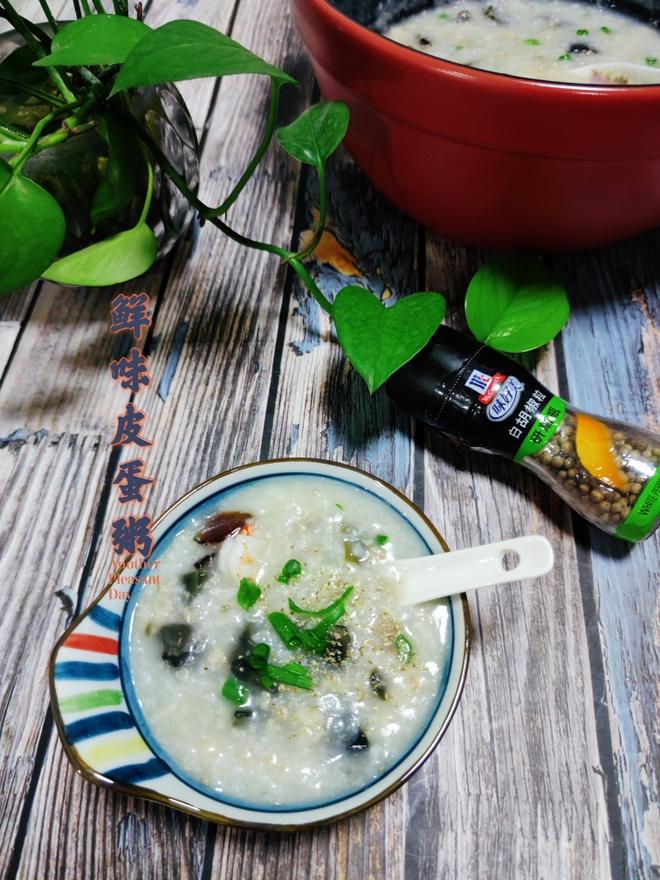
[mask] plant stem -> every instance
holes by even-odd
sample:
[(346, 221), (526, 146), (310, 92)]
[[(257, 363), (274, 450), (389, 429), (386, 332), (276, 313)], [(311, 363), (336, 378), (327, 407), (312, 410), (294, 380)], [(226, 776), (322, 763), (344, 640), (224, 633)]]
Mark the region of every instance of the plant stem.
[(44, 129), (57, 116), (56, 112), (52, 112), (40, 120), (35, 126), (28, 140), (15, 160), (13, 167), (13, 175), (19, 174), (23, 166), (31, 154), (33, 149), (37, 142), (41, 133)]
[(255, 153), (238, 182), (219, 207), (208, 210), (207, 215), (210, 218), (224, 215), (236, 200), (254, 173), (265, 153), (272, 139), (276, 124), (279, 106), (279, 96), (281, 84), (271, 77), (269, 100), (269, 108), (264, 133)]
[[(13, 164), (20, 169), (29, 156), (62, 142), (73, 136), (81, 134), (96, 127), (97, 121), (92, 119), (85, 123), (78, 123), (75, 114), (66, 118), (63, 122), (61, 128), (43, 137), (38, 137), (46, 126), (64, 112), (68, 112), (78, 106), (79, 102), (73, 105), (67, 105), (54, 111), (41, 119), (34, 128), (29, 137), (20, 142), (12, 141), (0, 141), (0, 153), (19, 153)], [(6, 133), (13, 137), (17, 136), (7, 128)], [(27, 150), (29, 154), (23, 158), (23, 154)]]
[(77, 101), (76, 96), (68, 87), (59, 71), (54, 67), (49, 67), (48, 71), (51, 78), (69, 105)]
[(244, 246), (276, 255), (293, 269), (320, 307), (328, 314), (332, 314), (332, 305), (319, 289), (309, 273), (299, 260), (298, 255), (276, 245), (251, 239), (234, 230), (216, 216), (210, 214), (211, 209), (200, 200), (190, 189), (185, 180), (172, 165), (151, 137), (135, 119), (128, 112), (124, 117), (141, 141), (151, 153), (163, 171), (192, 205), (199, 211), (201, 217), (208, 220), (231, 239)]
[(270, 243), (258, 241), (250, 238), (234, 230), (223, 221), (216, 217), (209, 217), (209, 221), (223, 232), (228, 237), (242, 245), (256, 250), (268, 252), (273, 254), (285, 260), (291, 256), (289, 252), (278, 246)]
[(58, 30), (58, 25), (48, 5), (47, 0), (39, 0), (40, 5), (46, 17), (46, 19), (50, 25), (55, 34)]
[(97, 127), (97, 120), (91, 120), (72, 128), (62, 128), (55, 132), (39, 140), (33, 153), (36, 153), (67, 140), (71, 137), (80, 135)]
[(84, 12), (85, 16), (90, 16), (92, 13), (89, 5), (88, 0), (81, 0), (82, 7)]
[(194, 208), (205, 217), (210, 208), (197, 197), (188, 186), (184, 178), (170, 162), (150, 135), (133, 116), (127, 106), (126, 112), (122, 114), (122, 118), (131, 128), (161, 168)]
[(296, 259), (303, 260), (312, 254), (318, 245), (325, 229), (327, 210), (327, 187), (324, 163), (320, 163), (317, 168), (317, 172), (319, 184), (319, 218), (316, 230), (311, 240), (305, 248), (296, 255)]
[(5, 154), (12, 154), (18, 152), (22, 148), (23, 144), (19, 142), (5, 141), (0, 141), (0, 155)]
[(145, 222), (152, 202), (154, 177), (152, 162), (145, 149), (143, 151), (146, 163), (148, 176), (147, 181), (147, 186), (145, 198), (141, 214), (136, 225), (139, 226)]
[(290, 255), (287, 261), (298, 276), (317, 303), (331, 318), (332, 316), (332, 305), (317, 286), (310, 274), (296, 256)]
[(79, 67), (78, 72), (81, 76), (84, 79), (93, 86), (99, 87), (104, 85), (98, 78), (89, 68), (85, 67)]
[(27, 142), (27, 139), (19, 139), (17, 135), (12, 131), (0, 126), (0, 154), (12, 154), (19, 153), (25, 146)]
[(264, 242), (257, 241), (238, 233), (217, 217), (210, 217), (208, 221), (216, 226), (227, 236), (241, 245), (254, 249), (271, 253), (279, 257), (283, 262), (288, 263), (301, 280), (312, 296), (321, 308), (330, 315), (332, 314), (332, 305), (320, 290), (305, 267), (299, 261), (296, 255), (276, 245)]
[(28, 137), (23, 135), (22, 133), (4, 125), (0, 124), (0, 135), (10, 139), (10, 140), (17, 139), (17, 143), (21, 141), (24, 143), (28, 140)]

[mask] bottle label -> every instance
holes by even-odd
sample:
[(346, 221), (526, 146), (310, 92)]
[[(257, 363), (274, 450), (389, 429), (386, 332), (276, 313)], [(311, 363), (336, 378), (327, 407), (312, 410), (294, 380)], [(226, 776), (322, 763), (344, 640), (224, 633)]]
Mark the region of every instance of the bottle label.
[(660, 468), (656, 468), (655, 473), (647, 482), (630, 512), (616, 530), (616, 536), (634, 542), (644, 539), (653, 529), (656, 520), (660, 515)]
[[(449, 395), (452, 402), (457, 402), (463, 411), (469, 409), (482, 424), (482, 437), (488, 440), (488, 447), (502, 452), (518, 462), (527, 455), (535, 454), (545, 446), (559, 426), (565, 415), (566, 405), (561, 398), (554, 396), (531, 376), (523, 371), (519, 374), (488, 371), (484, 364), (475, 363), (478, 357), (470, 364), (472, 368), (465, 379), (458, 375), (459, 383), (455, 383), (453, 391)], [(472, 396), (462, 404), (463, 397), (466, 393)]]
[(441, 326), (430, 343), (411, 361), (392, 376), (387, 387), (390, 397), (414, 415), (470, 448), (486, 450), (512, 459), (535, 453), (546, 444), (564, 416), (565, 404), (540, 383), (523, 365), (507, 356), (467, 338), (445, 326)]
[(566, 405), (562, 399), (553, 395), (536, 415), (534, 423), (524, 438), (513, 460), (519, 462), (527, 456), (536, 454), (544, 448), (557, 430), (565, 417)]
[(502, 383), (496, 395), (487, 406), (486, 411), (486, 415), (489, 420), (493, 422), (501, 422), (506, 420), (510, 416), (517, 406), (519, 402), (523, 391), (526, 386), (514, 376), (509, 376)]

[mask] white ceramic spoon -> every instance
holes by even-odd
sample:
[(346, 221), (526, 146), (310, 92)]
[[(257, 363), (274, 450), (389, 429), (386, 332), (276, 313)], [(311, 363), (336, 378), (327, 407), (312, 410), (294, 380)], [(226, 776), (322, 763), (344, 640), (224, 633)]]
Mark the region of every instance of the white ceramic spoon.
[[(660, 68), (624, 62), (608, 62), (604, 63), (594, 63), (576, 68), (571, 71), (571, 75), (577, 76), (581, 81), (605, 85), (628, 84), (632, 85), (660, 83)], [(625, 84), (616, 81), (622, 76), (626, 78)]]
[(393, 570), (399, 577), (399, 600), (402, 605), (411, 605), (460, 593), (466, 591), (544, 575), (552, 569), (554, 562), (554, 555), (552, 547), (546, 538), (538, 535), (530, 535), (468, 549), (411, 559), (397, 560), (393, 563)]

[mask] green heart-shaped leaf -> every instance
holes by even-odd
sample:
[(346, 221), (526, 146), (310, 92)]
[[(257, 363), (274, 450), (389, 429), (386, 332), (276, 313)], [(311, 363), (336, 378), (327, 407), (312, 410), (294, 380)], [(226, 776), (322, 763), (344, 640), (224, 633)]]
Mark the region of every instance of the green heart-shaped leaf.
[(157, 241), (151, 229), (143, 222), (136, 226), (64, 257), (50, 265), (42, 276), (48, 280), (60, 283), (82, 286), (106, 286), (127, 281), (141, 275), (150, 268), (157, 256)]
[(91, 216), (93, 227), (105, 220), (116, 216), (128, 206), (136, 192), (139, 170), (142, 159), (139, 143), (129, 126), (116, 116), (109, 114), (99, 127), (99, 131), (108, 143), (108, 162), (104, 176), (94, 196), (91, 209)]
[(473, 277), (468, 288), (465, 301), (465, 310), (468, 326), (477, 339), (500, 351), (514, 353), (527, 351), (544, 345), (556, 336), (568, 320), (570, 307), (566, 291), (554, 274), (542, 261), (530, 256), (504, 256), (482, 266)]
[(165, 24), (149, 33), (131, 53), (123, 63), (112, 90), (112, 95), (125, 88), (153, 85), (198, 78), (250, 73), (267, 75), (280, 82), (296, 83), (292, 77), (263, 60), (225, 35), (208, 26), (192, 20), (177, 20)]
[(339, 341), (349, 361), (365, 380), (372, 394), (394, 373), (426, 345), (444, 317), (446, 305), (444, 297), (435, 292), (419, 292), (403, 298), (393, 306), (385, 307), (369, 290), (351, 285), (339, 291), (333, 305), (333, 317)]
[(79, 66), (122, 64), (133, 50), (152, 31), (147, 25), (138, 20), (116, 15), (92, 15), (74, 21), (62, 27), (54, 37), (51, 46), (51, 54), (34, 62), (34, 66), (43, 67), (58, 65)]
[(55, 199), (39, 185), (19, 174), (14, 174), (10, 165), (0, 159), (0, 293), (6, 293), (21, 287), (36, 279), (58, 254), (65, 235), (65, 220), (63, 212)]
[(289, 125), (278, 130), (277, 135), (278, 140), (283, 149), (300, 162), (318, 167), (334, 152), (341, 143), (346, 133), (349, 122), (349, 111), (347, 106), (340, 102), (323, 102), (311, 106)]

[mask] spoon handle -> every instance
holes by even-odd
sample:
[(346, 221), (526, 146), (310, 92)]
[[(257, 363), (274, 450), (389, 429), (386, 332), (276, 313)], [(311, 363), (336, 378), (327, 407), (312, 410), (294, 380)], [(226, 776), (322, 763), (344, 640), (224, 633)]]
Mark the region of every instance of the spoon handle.
[(412, 559), (396, 561), (395, 567), (400, 576), (400, 599), (403, 605), (414, 604), (455, 594), (468, 590), (542, 576), (551, 570), (554, 560), (552, 547), (546, 538), (538, 535), (529, 535), (467, 549)]

